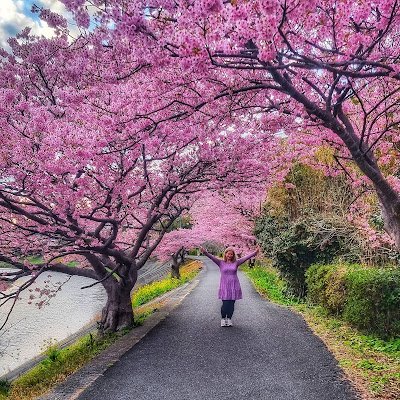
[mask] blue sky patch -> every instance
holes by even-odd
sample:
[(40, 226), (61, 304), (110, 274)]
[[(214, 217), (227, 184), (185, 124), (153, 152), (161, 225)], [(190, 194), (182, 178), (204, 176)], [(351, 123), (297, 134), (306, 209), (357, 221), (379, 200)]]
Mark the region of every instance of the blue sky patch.
[(7, 36), (14, 36), (23, 28), (14, 24), (8, 23), (4, 23), (2, 26), (3, 31), (5, 32)]
[(35, 4), (40, 7), (44, 6), (43, 5), (40, 1), (28, 0), (24, 0), (23, 5), (23, 9), (21, 10), (26, 16), (34, 21), (38, 21), (40, 20), (37, 13), (32, 13), (31, 11), (33, 4)]

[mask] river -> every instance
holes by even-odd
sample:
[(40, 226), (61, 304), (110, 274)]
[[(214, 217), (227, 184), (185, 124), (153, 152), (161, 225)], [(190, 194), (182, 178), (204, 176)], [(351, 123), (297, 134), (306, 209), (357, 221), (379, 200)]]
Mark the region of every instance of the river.
[[(87, 289), (79, 289), (95, 281), (91, 279), (53, 272), (40, 275), (31, 287), (32, 291), (24, 291), (15, 306), (5, 327), (0, 333), (0, 379), (6, 377), (12, 377), (19, 368), (39, 355), (53, 342), (62, 342), (83, 329), (92, 325), (99, 319), (101, 311), (106, 301), (106, 294), (104, 288), (99, 284)], [(159, 279), (170, 272), (170, 263), (161, 264), (156, 262), (148, 262), (139, 272), (137, 283), (135, 287)], [(46, 286), (50, 288), (57, 288), (61, 286), (61, 290), (52, 298), (44, 297), (38, 298), (38, 291)], [(0, 310), (0, 323), (2, 324), (8, 310), (3, 306)], [(34, 304), (45, 299), (44, 305), (40, 308)], [(32, 304), (28, 304), (31, 294), (37, 297), (32, 300)], [(25, 281), (21, 279), (14, 283), (19, 286)]]
[[(70, 277), (64, 274), (52, 272), (51, 275), (43, 274), (39, 276), (35, 284), (31, 286), (32, 292), (24, 291), (15, 306), (5, 327), (0, 333), (0, 377), (14, 370), (41, 353), (48, 347), (50, 343), (63, 341), (84, 327), (92, 324), (99, 315), (106, 300), (106, 294), (104, 289), (100, 284), (88, 289), (79, 289), (95, 281), (88, 278), (74, 276)], [(44, 288), (46, 285), (51, 288), (58, 288), (62, 283), (61, 290), (55, 296), (49, 299), (48, 296), (33, 299), (32, 304), (28, 304), (29, 297), (40, 293), (34, 289)], [(1, 307), (0, 312), (0, 321), (3, 322), (9, 307)], [(44, 304), (40, 309), (35, 303), (45, 300)], [(18, 280), (15, 284), (20, 285), (23, 280)]]

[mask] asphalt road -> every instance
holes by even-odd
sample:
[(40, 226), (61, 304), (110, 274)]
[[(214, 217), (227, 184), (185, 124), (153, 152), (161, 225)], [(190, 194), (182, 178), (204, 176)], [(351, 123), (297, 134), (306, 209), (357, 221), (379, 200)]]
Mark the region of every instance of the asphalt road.
[(217, 298), (219, 275), (218, 266), (206, 259), (206, 269), (201, 272), (199, 284), (172, 313), (126, 354), (88, 389), (80, 395), (79, 400), (117, 400), (121, 399), (150, 400), (228, 399), (299, 400), (352, 400), (357, 398), (348, 382), (344, 381), (336, 362), (319, 338), (315, 337), (300, 316), (286, 309), (267, 302), (261, 298), (244, 275), (239, 274), (244, 299), (237, 301), (233, 318), (234, 327), (220, 327), (220, 302)]

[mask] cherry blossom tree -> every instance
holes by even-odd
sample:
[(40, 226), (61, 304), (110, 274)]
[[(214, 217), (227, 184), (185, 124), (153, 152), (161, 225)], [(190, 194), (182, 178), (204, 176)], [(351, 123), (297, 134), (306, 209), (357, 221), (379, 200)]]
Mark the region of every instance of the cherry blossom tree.
[[(218, 121), (211, 121), (200, 114), (180, 110), (175, 101), (190, 77), (178, 68), (173, 69), (183, 79), (162, 82), (163, 72), (157, 75), (134, 54), (128, 54), (121, 66), (114, 56), (116, 51), (103, 43), (98, 47), (83, 36), (70, 43), (61, 30), (54, 39), (33, 38), (26, 29), (15, 39), (10, 40), (12, 54), (2, 53), (0, 73), (3, 88), (0, 94), (0, 135), (3, 145), (0, 150), (0, 200), (1, 260), (14, 265), (18, 270), (1, 274), (3, 280), (14, 281), (23, 275), (29, 278), (20, 288), (10, 293), (1, 292), (1, 305), (16, 301), (21, 290), (28, 288), (40, 274), (46, 271), (55, 271), (92, 278), (103, 285), (108, 295), (101, 322), (102, 331), (118, 329), (131, 324), (133, 320), (130, 293), (137, 279), (137, 272), (147, 261), (175, 220), (191, 207), (195, 194), (204, 188), (245, 187), (263, 176), (264, 166), (257, 163), (262, 141), (250, 131), (233, 130), (229, 114)], [(28, 254), (42, 254), (44, 263), (32, 266), (24, 257)], [(83, 262), (73, 267), (59, 261), (68, 256), (79, 256)], [(118, 55), (123, 51), (123, 42), (118, 49)]]
[(197, 233), (200, 245), (208, 241), (217, 243), (225, 247), (232, 246), (239, 252), (247, 251), (254, 248), (256, 239), (253, 232), (255, 220), (260, 213), (262, 205), (265, 199), (265, 186), (266, 182), (264, 182), (264, 187), (259, 188), (256, 184), (250, 188), (246, 188), (242, 190), (228, 190), (217, 192), (205, 192), (200, 200), (195, 203), (191, 210), (191, 214), (193, 219), (193, 232)]
[(196, 231), (190, 228), (180, 228), (166, 233), (163, 238), (159, 246), (155, 250), (154, 255), (162, 261), (171, 261), (171, 276), (180, 280), (180, 267), (184, 261), (185, 253), (189, 250), (199, 246), (203, 241)]
[(223, 191), (203, 191), (188, 212), (191, 218), (191, 227), (184, 229), (177, 229), (165, 234), (154, 254), (165, 261), (171, 256), (173, 276), (179, 277), (179, 264), (178, 259), (183, 252), (204, 245), (208, 242), (214, 243), (222, 247), (232, 246), (240, 253), (254, 248), (256, 240), (253, 232), (256, 218), (260, 215), (265, 195), (265, 186), (267, 182), (263, 181), (261, 185), (254, 182), (252, 186), (237, 190), (227, 189)]
[(399, 51), (400, 7), (398, 0), (354, 1), (325, 0), (321, 2), (297, 0), (192, 0), (173, 1), (169, 0), (138, 1), (131, 4), (118, 0), (90, 2), (63, 0), (64, 5), (76, 15), (78, 23), (84, 14), (96, 7), (99, 26), (112, 26), (104, 35), (111, 45), (122, 38), (138, 43), (145, 59), (154, 66), (179, 66), (193, 75), (193, 88), (204, 87), (186, 101), (186, 106), (199, 113), (210, 103), (214, 104), (214, 118), (218, 118), (218, 112), (247, 110), (248, 117), (272, 114), (266, 119), (268, 124), (277, 122), (287, 135), (309, 142), (310, 147), (322, 140), (335, 147), (337, 163), (342, 164), (346, 160), (352, 160), (369, 181), (378, 196), (386, 229), (400, 249), (400, 205), (398, 168), (399, 146), (399, 102), (398, 98), (400, 75)]
[[(132, 316), (129, 294), (136, 281), (138, 271), (148, 259), (174, 220), (190, 207), (192, 193), (200, 190), (203, 184), (213, 184), (214, 179), (237, 176), (242, 180), (245, 173), (251, 179), (251, 172), (234, 170), (234, 165), (226, 165), (223, 169), (214, 142), (210, 143), (209, 159), (202, 153), (205, 147), (194, 149), (190, 144), (191, 140), (158, 145), (151, 151), (147, 149), (142, 138), (141, 142), (131, 147), (130, 151), (121, 150), (109, 152), (108, 146), (90, 144), (90, 159), (82, 158), (80, 151), (68, 153), (68, 158), (59, 157), (59, 153), (69, 151), (65, 143), (53, 150), (51, 159), (48, 147), (42, 151), (47, 155), (39, 158), (25, 147), (25, 156), (16, 163), (9, 161), (15, 166), (2, 170), (9, 177), (0, 187), (0, 217), (3, 242), (2, 246), (3, 260), (18, 266), (20, 273), (5, 274), (13, 279), (25, 275), (33, 276), (22, 287), (26, 288), (41, 273), (49, 270), (90, 277), (102, 283), (108, 293), (108, 301), (103, 314), (104, 329), (112, 329), (130, 324)], [(59, 258), (70, 254), (83, 255), (91, 268), (70, 267), (57, 262)], [(45, 255), (45, 263), (38, 267), (17, 261), (19, 254), (39, 253)], [(153, 142), (158, 139), (153, 135), (146, 140)], [(51, 140), (55, 140), (54, 133), (50, 132)], [(12, 153), (1, 153), (12, 158)], [(6, 302), (10, 299), (9, 295), (4, 297)], [(18, 293), (12, 293), (15, 300)], [(86, 134), (79, 139), (85, 140)], [(191, 153), (189, 158), (185, 151)]]
[(27, 29), (9, 41), (11, 53), (1, 51), (0, 70), (0, 141), (0, 210), (3, 258), (20, 266), (21, 274), (30, 274), (32, 267), (17, 259), (16, 246), (21, 254), (39, 250), (47, 257), (35, 274), (47, 269), (71, 271), (57, 261), (62, 254), (77, 254), (86, 258), (89, 268), (73, 268), (78, 273), (95, 278), (105, 286), (109, 297), (102, 320), (105, 330), (129, 324), (132, 318), (128, 297), (139, 269), (157, 247), (174, 220), (193, 205), (193, 194), (202, 190), (243, 189), (265, 179), (271, 171), (284, 177), (281, 165), (289, 155), (274, 145), (283, 137), (304, 155), (327, 143), (333, 148), (335, 161), (346, 170), (352, 161), (358, 174), (366, 177), (379, 198), (386, 229), (400, 249), (399, 114), (399, 19), (400, 5), (397, 0), (358, 1), (246, 0), (163, 0), (127, 2), (123, 0), (61, 0), (74, 17), (81, 34), (73, 38), (63, 17), (38, 7), (34, 10), (54, 29), (55, 36), (50, 39), (33, 37)]

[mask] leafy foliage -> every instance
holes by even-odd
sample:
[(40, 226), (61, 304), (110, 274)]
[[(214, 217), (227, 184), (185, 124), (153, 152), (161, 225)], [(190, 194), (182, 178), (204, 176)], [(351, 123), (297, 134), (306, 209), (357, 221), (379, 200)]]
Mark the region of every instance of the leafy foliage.
[[(362, 386), (369, 392), (377, 395), (383, 399), (398, 400), (400, 380), (400, 338), (382, 338), (373, 333), (364, 334), (344, 321), (342, 317), (328, 312), (326, 308), (318, 305), (316, 306), (309, 303), (299, 302), (287, 296), (284, 289), (286, 284), (277, 270), (269, 266), (261, 266), (251, 270), (244, 269), (258, 291), (270, 300), (280, 304), (290, 304), (292, 308), (300, 312), (314, 332), (321, 337), (335, 356), (341, 366), (350, 378), (354, 378), (358, 385)], [(326, 271), (330, 269), (320, 265), (320, 271)], [(312, 266), (307, 273), (314, 269), (314, 276), (316, 267)], [(340, 265), (339, 270), (344, 267)]]
[(336, 178), (326, 177), (320, 172), (300, 164), (296, 164), (287, 176), (284, 184), (278, 185), (270, 191), (262, 216), (257, 220), (255, 232), (265, 254), (270, 256), (274, 267), (278, 268), (290, 284), (290, 288), (296, 295), (303, 297), (306, 291), (305, 282), (305, 272), (310, 265), (317, 262), (322, 263), (328, 263), (336, 258), (341, 257), (353, 262), (359, 259), (361, 251), (355, 238), (357, 234), (355, 228), (345, 220), (345, 211), (351, 199), (347, 182), (341, 177)]
[(316, 264), (309, 268), (306, 274), (306, 281), (308, 288), (307, 298), (309, 302), (321, 305), (332, 313), (340, 315), (348, 322), (359, 329), (377, 333), (384, 336), (395, 336), (400, 334), (400, 270), (392, 268), (368, 268), (357, 265), (339, 263), (330, 265), (324, 265)]
[(139, 288), (135, 291), (132, 297), (132, 303), (133, 307), (137, 307), (148, 302), (153, 299), (185, 283), (194, 278), (194, 276), (198, 273), (200, 268), (200, 264), (196, 262), (192, 262), (182, 267), (181, 268), (181, 278), (179, 279), (169, 277), (161, 280), (150, 283)]
[(351, 323), (363, 329), (374, 331), (387, 335), (400, 336), (400, 271), (395, 269), (380, 269), (357, 269), (348, 273), (346, 279), (347, 299), (343, 314), (344, 318)]

